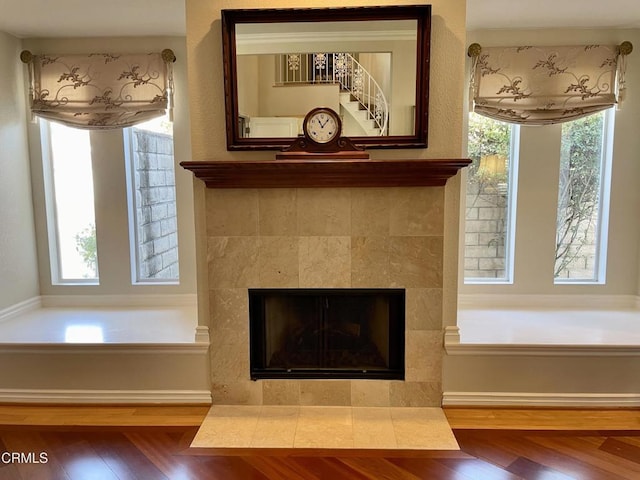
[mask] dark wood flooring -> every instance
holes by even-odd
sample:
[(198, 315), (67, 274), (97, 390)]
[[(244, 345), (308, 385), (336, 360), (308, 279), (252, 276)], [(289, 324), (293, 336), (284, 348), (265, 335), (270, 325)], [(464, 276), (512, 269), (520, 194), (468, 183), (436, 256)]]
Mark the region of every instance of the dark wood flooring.
[[(198, 428), (193, 426), (140, 427), (109, 427), (27, 426), (0, 426), (0, 480), (58, 480), (119, 479), (152, 480), (156, 479), (197, 480), (215, 479), (224, 480), (278, 479), (289, 480), (383, 479), (474, 480), (526, 479), (531, 480), (595, 480), (640, 479), (640, 431), (533, 431), (511, 430), (454, 430), (462, 451), (449, 452), (367, 451), (219, 450), (187, 448)], [(12, 453), (23, 454), (22, 458), (12, 457)]]

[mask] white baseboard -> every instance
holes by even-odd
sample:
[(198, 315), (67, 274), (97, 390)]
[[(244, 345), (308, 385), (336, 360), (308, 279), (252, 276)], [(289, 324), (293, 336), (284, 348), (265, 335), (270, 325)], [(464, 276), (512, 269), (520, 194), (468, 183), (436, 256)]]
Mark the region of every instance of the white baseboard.
[(590, 308), (594, 309), (639, 308), (640, 302), (640, 297), (633, 295), (524, 295), (502, 294), (459, 294), (458, 299), (458, 309), (485, 309), (489, 308), (500, 309), (523, 309), (532, 308), (536, 309), (555, 308)]
[(551, 393), (511, 392), (444, 392), (442, 406), (497, 406), (534, 407), (590, 407), (595, 408), (636, 407), (640, 407), (640, 393), (626, 393), (622, 394), (614, 393)]
[(581, 345), (559, 344), (476, 344), (454, 342), (455, 338), (445, 333), (445, 350), (447, 355), (458, 356), (517, 356), (540, 357), (564, 357), (568, 356), (589, 357), (640, 357), (640, 346), (636, 345)]
[(43, 307), (56, 307), (60, 308), (69, 307), (84, 307), (88, 308), (95, 307), (164, 307), (197, 306), (197, 294), (146, 294), (144, 295), (45, 295), (41, 296), (41, 303)]
[(203, 390), (92, 390), (16, 389), (0, 389), (0, 403), (19, 403), (40, 404), (44, 403), (67, 404), (200, 404), (212, 404), (211, 392)]
[(41, 307), (41, 297), (36, 296), (8, 307), (0, 310), (0, 322), (7, 320), (16, 316), (22, 314), (26, 313), (30, 311)]

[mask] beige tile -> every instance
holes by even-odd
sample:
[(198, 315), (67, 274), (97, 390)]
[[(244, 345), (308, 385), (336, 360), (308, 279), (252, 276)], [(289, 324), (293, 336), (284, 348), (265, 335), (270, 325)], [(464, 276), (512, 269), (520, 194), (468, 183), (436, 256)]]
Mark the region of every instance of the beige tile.
[(299, 406), (263, 406), (261, 412), (251, 443), (251, 447), (256, 448), (293, 448), (298, 420), (299, 414)]
[(346, 188), (325, 188), (321, 189), (308, 188), (297, 190), (297, 214), (298, 236), (346, 236), (351, 234), (351, 205), (350, 190)]
[(408, 288), (406, 291), (406, 330), (436, 330), (440, 331), (442, 328), (442, 289), (438, 288)]
[(207, 247), (208, 255), (209, 289), (215, 289), (253, 287), (258, 285), (258, 259), (259, 241), (258, 237), (209, 237)]
[(338, 288), (351, 286), (351, 237), (300, 237), (299, 242), (299, 287), (304, 288)]
[(390, 237), (390, 278), (393, 286), (402, 286), (406, 288), (413, 288), (420, 287), (425, 288), (442, 287), (443, 247), (443, 237)]
[(213, 405), (209, 411), (206, 418), (223, 418), (227, 419), (242, 418), (258, 418), (261, 413), (262, 407), (258, 405), (257, 406), (251, 405)]
[(390, 204), (390, 236), (426, 236), (443, 235), (444, 221), (444, 187), (416, 187), (395, 189)]
[(383, 188), (355, 188), (351, 190), (351, 234), (354, 236), (388, 236), (390, 229), (390, 213), (391, 207), (388, 193), (389, 189)]
[(405, 337), (405, 380), (408, 382), (439, 382), (442, 375), (442, 363), (441, 359), (443, 354), (442, 341), (442, 335), (441, 331), (430, 331), (426, 330), (412, 331), (407, 330)]
[(300, 405), (300, 382), (297, 380), (262, 380), (263, 392), (263, 401), (264, 405)]
[(278, 236), (293, 236), (297, 235), (297, 189), (261, 189), (258, 191), (259, 219), (259, 234), (265, 236), (277, 235)]
[(383, 380), (351, 380), (351, 405), (354, 407), (388, 407), (390, 404), (390, 386), (389, 381)]
[(262, 405), (262, 387), (259, 382), (250, 381), (220, 382), (212, 381), (212, 404), (217, 405), (235, 405), (239, 406), (246, 405)]
[(258, 234), (258, 195), (257, 190), (251, 189), (207, 189), (206, 195), (207, 205), (207, 236), (249, 236)]
[(248, 343), (249, 339), (249, 328), (248, 295), (246, 287), (239, 289), (217, 289), (209, 291), (209, 306), (211, 322), (210, 326), (211, 332), (211, 344), (212, 348), (222, 345), (235, 345)]
[(349, 380), (302, 380), (300, 383), (300, 405), (326, 406), (347, 406), (351, 405), (351, 386)]
[(396, 449), (397, 445), (394, 428), (389, 408), (367, 407), (353, 407), (352, 411), (353, 425), (354, 448), (373, 449)]
[(249, 348), (247, 342), (239, 344), (224, 344), (212, 347), (210, 352), (211, 364), (211, 377), (212, 381), (220, 383), (229, 384), (236, 382), (250, 381), (249, 366)]
[(259, 285), (271, 288), (297, 288), (299, 283), (298, 238), (294, 237), (273, 236), (269, 237), (261, 237), (259, 245), (258, 266)]
[(353, 448), (354, 443), (353, 436), (353, 428), (351, 407), (309, 407), (301, 406), (295, 438), (294, 444), (295, 448)]
[(204, 420), (191, 445), (192, 447), (221, 448), (245, 448), (250, 447), (259, 419), (261, 407), (225, 406), (214, 406)]
[(390, 271), (390, 240), (388, 237), (376, 236), (374, 237), (353, 237), (351, 244), (351, 259), (352, 277), (351, 281), (353, 287), (372, 288), (381, 288), (391, 286)]
[(449, 425), (445, 415), (441, 408), (391, 408), (391, 415), (398, 448), (417, 449), (459, 450), (458, 444)]
[(331, 448), (424, 449), (451, 450), (459, 448), (444, 414), (440, 408), (317, 407), (305, 406), (263, 406), (213, 405), (194, 439), (191, 447), (212, 448)]
[(398, 381), (392, 381), (390, 385), (390, 403), (392, 407), (440, 407), (442, 400), (442, 390), (440, 382), (420, 382)]

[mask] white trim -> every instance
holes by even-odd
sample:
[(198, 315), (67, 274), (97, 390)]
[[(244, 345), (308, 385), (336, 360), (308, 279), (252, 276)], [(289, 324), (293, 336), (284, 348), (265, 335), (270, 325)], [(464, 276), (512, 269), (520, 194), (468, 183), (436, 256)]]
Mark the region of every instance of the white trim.
[(495, 343), (491, 344), (475, 343), (460, 343), (460, 330), (458, 326), (446, 326), (444, 336), (444, 347), (447, 355), (464, 356), (578, 356), (601, 357), (621, 356), (634, 357), (640, 356), (640, 345), (595, 345), (573, 344), (535, 344)]
[(445, 345), (456, 345), (460, 344), (460, 328), (457, 326), (446, 326), (444, 333), (444, 341)]
[(75, 390), (43, 389), (0, 389), (0, 403), (49, 403), (72, 404), (208, 404), (212, 403), (211, 392), (204, 390)]
[(125, 165), (125, 175), (127, 198), (127, 209), (128, 229), (130, 264), (131, 284), (133, 285), (137, 284), (139, 275), (139, 257), (138, 246), (139, 240), (137, 226), (137, 211), (135, 199), (136, 195), (135, 176), (133, 135), (132, 128), (122, 128), (123, 137)]
[(640, 407), (640, 393), (543, 393), (521, 392), (443, 392), (442, 406), (514, 406), (531, 407), (536, 406), (549, 407)]
[(594, 345), (548, 344), (467, 344), (454, 343), (450, 340), (445, 342), (445, 350), (448, 355), (463, 356), (555, 356), (562, 357), (571, 356), (594, 357), (640, 357), (640, 345)]
[(210, 342), (210, 338), (209, 327), (200, 325), (196, 327), (195, 338), (195, 342), (200, 343), (205, 343), (208, 345)]
[(36, 296), (10, 306), (0, 310), (0, 322), (10, 319), (33, 310), (37, 309), (41, 307), (41, 296)]
[[(322, 50), (322, 45), (318, 46), (318, 42), (329, 42), (339, 40), (360, 41), (365, 42), (378, 41), (382, 42), (389, 41), (416, 41), (416, 34), (415, 30), (386, 30), (384, 31), (336, 31), (320, 32), (316, 31), (312, 32), (266, 33), (236, 33), (236, 46), (240, 49), (247, 46), (254, 45), (270, 45), (283, 43), (312, 44), (318, 49)], [(241, 51), (237, 53), (247, 53)]]
[(521, 295), (507, 294), (459, 294), (458, 299), (458, 309), (492, 308), (497, 309), (514, 308), (521, 309), (532, 308), (538, 309), (551, 308), (578, 308), (582, 309), (605, 308), (640, 308), (640, 301), (638, 296), (632, 295), (590, 295), (586, 294), (566, 295), (543, 295), (525, 294)]
[(40, 297), (43, 307), (164, 307), (197, 306), (197, 294), (158, 294), (134, 295), (130, 294), (128, 295), (44, 295)]

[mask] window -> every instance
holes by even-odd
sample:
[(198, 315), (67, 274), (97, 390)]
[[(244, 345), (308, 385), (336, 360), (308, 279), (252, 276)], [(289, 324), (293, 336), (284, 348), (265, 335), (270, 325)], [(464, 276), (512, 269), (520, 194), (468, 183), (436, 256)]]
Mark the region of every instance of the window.
[(613, 124), (613, 109), (563, 124), (561, 144), (560, 173), (556, 227), (556, 246), (554, 279), (556, 283), (579, 282), (604, 282), (608, 204), (608, 193), (610, 180), (611, 136)]
[(513, 251), (515, 199), (515, 180), (517, 176), (517, 154), (519, 127), (471, 113), (469, 117), (469, 131), (468, 150), (472, 163), (468, 168), (466, 199), (464, 269), (465, 283), (503, 283), (512, 281), (513, 273)]
[(131, 245), (132, 283), (177, 283), (179, 279), (178, 244), (172, 125), (165, 116), (124, 130), (129, 206), (129, 233)]
[(77, 283), (98, 284), (98, 265), (91, 151), (89, 132), (85, 130), (79, 130), (43, 120), (41, 124), (42, 128), (42, 146), (44, 166), (47, 221), (52, 279), (52, 284)]
[[(99, 284), (98, 269), (98, 248), (96, 236), (96, 220), (94, 204), (91, 140), (103, 141), (102, 132), (92, 132), (42, 120), (41, 125), (45, 184), (46, 210), (52, 284)], [(127, 163), (128, 201), (128, 213), (131, 247), (132, 284), (152, 283), (177, 284), (179, 279), (177, 220), (172, 125), (164, 117), (124, 130), (126, 150), (123, 155)]]

